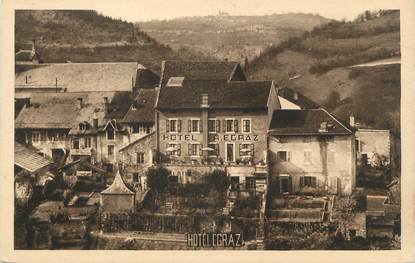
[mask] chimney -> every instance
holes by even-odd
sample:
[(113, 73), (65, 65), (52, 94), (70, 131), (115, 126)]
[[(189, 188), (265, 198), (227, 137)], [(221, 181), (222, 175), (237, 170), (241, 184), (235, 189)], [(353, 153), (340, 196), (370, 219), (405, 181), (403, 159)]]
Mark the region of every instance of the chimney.
[(81, 98), (77, 98), (78, 102), (78, 109), (82, 109), (83, 105), (83, 99)]
[(328, 131), (327, 128), (327, 122), (321, 122), (320, 125), (319, 132), (327, 132)]
[(96, 113), (94, 110), (93, 117), (93, 128), (97, 129), (98, 127), (98, 118)]
[(208, 100), (208, 94), (202, 94), (201, 97), (201, 106), (202, 108), (206, 108), (209, 107)]
[(296, 102), (298, 99), (298, 92), (294, 91), (293, 98)]
[(349, 124), (351, 127), (355, 127), (355, 118), (352, 114), (349, 118)]
[(108, 97), (104, 97), (104, 111), (107, 115), (109, 112), (109, 104)]

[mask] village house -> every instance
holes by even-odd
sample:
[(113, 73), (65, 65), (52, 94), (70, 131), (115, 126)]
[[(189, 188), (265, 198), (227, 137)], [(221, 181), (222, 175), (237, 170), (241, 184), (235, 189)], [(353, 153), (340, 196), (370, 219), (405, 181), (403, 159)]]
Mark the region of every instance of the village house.
[(15, 59), (16, 67), (27, 65), (35, 65), (41, 63), (42, 63), (42, 61), (38, 53), (35, 48), (35, 44), (33, 42), (31, 43), (25, 43), (21, 48), (15, 55)]
[(146, 172), (148, 168), (152, 166), (154, 162), (156, 145), (155, 127), (155, 119), (154, 108), (158, 90), (154, 89), (140, 89), (136, 98), (121, 122), (128, 127), (129, 144), (121, 148), (119, 151), (120, 156), (119, 161), (123, 176), (126, 181), (143, 190), (147, 189), (146, 182)]
[(235, 184), (255, 188), (255, 175), (259, 168), (262, 173), (266, 173), (266, 156), (267, 152), (266, 131), (269, 120), (269, 113), (275, 108), (279, 107), (275, 87), (272, 81), (247, 81), (238, 63), (230, 62), (206, 62), (164, 61), (162, 66), (160, 91), (156, 106), (156, 125), (157, 147), (160, 162), (166, 163), (173, 174), (172, 179), (179, 183), (192, 182), (205, 173), (210, 172), (214, 169), (227, 167), (227, 171)]
[(40, 93), (32, 94), (30, 101), (15, 120), (16, 139), (35, 147), (46, 156), (50, 157), (58, 164), (64, 165), (66, 159), (74, 161), (84, 157), (89, 158), (92, 163), (99, 162), (111, 168), (116, 162), (118, 148), (123, 145), (126, 132), (117, 121), (121, 120), (128, 108), (128, 102), (131, 101), (129, 92), (77, 92), (55, 93)]
[[(41, 152), (55, 161), (62, 165), (66, 162), (86, 158), (93, 164), (99, 164), (112, 173), (118, 162), (118, 150), (135, 139), (136, 131), (134, 126), (121, 122), (132, 104), (132, 97), (137, 95), (139, 90), (151, 88), (158, 84), (158, 76), (138, 63), (67, 63), (65, 64), (49, 64), (16, 74), (16, 97), (24, 98), (25, 105), (17, 116), (15, 122), (16, 140), (36, 147)], [(55, 79), (60, 83), (62, 89), (52, 91), (43, 88), (52, 86)], [(139, 135), (150, 131), (147, 129), (139, 128)], [(82, 174), (91, 174), (91, 171), (78, 171)], [(152, 130), (151, 124), (148, 128)]]
[(50, 169), (52, 164), (51, 160), (41, 156), (35, 150), (16, 142), (15, 144), (14, 161), (15, 197), (19, 205), (26, 206), (35, 191), (41, 189), (45, 185), (46, 181), (54, 179), (54, 174), (50, 173)]
[(275, 110), (269, 128), (269, 143), (271, 183), (271, 192), (275, 195), (306, 194), (333, 194), (350, 195), (355, 187), (355, 144), (353, 132), (324, 109), (306, 109), (302, 110)]
[(382, 130), (368, 129), (358, 128), (355, 133), (356, 139), (356, 150), (357, 154), (358, 164), (362, 166), (368, 165), (374, 167), (382, 165), (389, 165), (391, 162), (391, 150), (392, 138), (391, 134), (389, 130)]

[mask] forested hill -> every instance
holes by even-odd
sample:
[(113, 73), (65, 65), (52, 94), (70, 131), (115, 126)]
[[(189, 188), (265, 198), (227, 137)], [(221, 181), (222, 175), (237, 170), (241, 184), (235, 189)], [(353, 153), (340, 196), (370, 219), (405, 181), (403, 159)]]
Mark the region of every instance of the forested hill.
[[(400, 133), (400, 12), (393, 10), (381, 10), (376, 12), (364, 12), (351, 22), (335, 21), (315, 28), (298, 37), (293, 37), (276, 46), (268, 48), (261, 56), (250, 62), (247, 68), (249, 77), (255, 79), (273, 79), (282, 86), (288, 86), (303, 93), (324, 106), (346, 121), (350, 115), (354, 114), (361, 123), (371, 127), (380, 128), (388, 128)], [(375, 62), (365, 66), (356, 66), (368, 62)], [(388, 61), (394, 61), (388, 65)]]
[(98, 62), (121, 61), (138, 61), (148, 66), (158, 67), (162, 59), (174, 59), (199, 57), (199, 54), (188, 51), (180, 53), (174, 51), (169, 47), (159, 43), (144, 32), (138, 27), (132, 23), (102, 15), (92, 10), (16, 10), (15, 15), (15, 47), (17, 51), (27, 43), (35, 40), (36, 48), (44, 62), (49, 63), (70, 61), (75, 62)]
[(141, 29), (160, 42), (167, 44), (174, 49), (188, 48), (202, 52), (207, 55), (216, 57), (220, 59), (225, 59), (236, 61), (240, 61), (247, 57), (251, 59), (259, 55), (266, 47), (279, 44), (282, 41), (292, 36), (298, 36), (316, 26), (324, 24), (331, 20), (318, 15), (298, 13), (280, 14), (276, 14), (260, 16), (237, 16), (221, 12), (217, 15), (205, 16), (184, 17), (168, 20), (157, 20), (145, 22), (140, 22), (138, 25)]

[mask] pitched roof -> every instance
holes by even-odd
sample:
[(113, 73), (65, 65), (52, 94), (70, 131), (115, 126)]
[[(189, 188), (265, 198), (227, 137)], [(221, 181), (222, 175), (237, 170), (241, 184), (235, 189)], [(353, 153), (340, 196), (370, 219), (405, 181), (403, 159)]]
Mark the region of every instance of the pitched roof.
[(278, 89), (278, 96), (280, 96), (285, 99), (299, 106), (300, 108), (305, 109), (315, 109), (319, 107), (319, 105), (318, 104), (302, 94), (301, 93), (289, 88), (285, 87), (286, 88), (282, 88)]
[[(313, 135), (320, 134), (318, 135), (331, 134), (351, 134), (352, 132), (344, 125), (331, 115), (325, 109), (304, 109), (300, 110), (274, 110), (269, 129), (271, 135)], [(323, 122), (327, 123), (327, 131), (323, 132), (319, 131)]]
[(119, 62), (115, 63), (69, 63), (47, 64), (42, 64), (38, 66), (16, 74), (15, 77), (15, 83), (16, 87), (24, 87), (57, 86), (63, 86), (68, 92), (99, 91), (131, 91), (133, 85), (137, 77), (137, 68), (142, 66), (135, 62)]
[(266, 108), (270, 91), (273, 86), (272, 81), (237, 81), (225, 82), (222, 80), (189, 80), (185, 79), (182, 87), (165, 87), (160, 89), (157, 105), (157, 108), (162, 109), (172, 109), (201, 108), (201, 98), (202, 94), (207, 94), (210, 108), (227, 108), (262, 109)]
[(135, 84), (136, 88), (141, 89), (152, 89), (158, 86), (160, 79), (160, 78), (157, 74), (141, 65), (139, 65), (138, 68), (137, 72), (137, 76)]
[(154, 138), (155, 132), (156, 131), (153, 131), (148, 134), (147, 134), (140, 138), (119, 149), (119, 152), (122, 152), (128, 148), (146, 139), (152, 139), (153, 136)]
[(113, 182), (108, 188), (101, 192), (101, 194), (134, 194), (134, 192), (129, 189), (124, 182), (118, 170)]
[(19, 143), (15, 142), (14, 161), (15, 164), (20, 167), (31, 172), (35, 172), (40, 169), (53, 163), (49, 160), (41, 156), (33, 150)]
[[(162, 62), (161, 70), (161, 74), (160, 87), (164, 87), (168, 81), (171, 77), (183, 77), (187, 80), (219, 80), (226, 81), (230, 80), (235, 76), (236, 80), (247, 80), (241, 69), (239, 63), (235, 62), (195, 61), (181, 61), (169, 60)], [(238, 76), (236, 76), (236, 71), (238, 71)]]
[(32, 61), (32, 60), (36, 55), (36, 53), (32, 50), (19, 50), (15, 55), (15, 60), (19, 62), (25, 62)]
[[(76, 130), (81, 122), (86, 121), (91, 123), (95, 111), (100, 125), (104, 125), (109, 119), (119, 119), (123, 117), (128, 109), (131, 100), (130, 96), (130, 92), (124, 91), (117, 92), (79, 92), (57, 93), (34, 93), (31, 98), (30, 107), (24, 107), (15, 120), (15, 128), (51, 128), (72, 129)], [(105, 108), (104, 97), (107, 97), (109, 102), (109, 113), (105, 113)], [(82, 108), (78, 107), (79, 103), (78, 98), (82, 98)]]
[(139, 89), (138, 94), (133, 103), (128, 110), (122, 121), (122, 122), (126, 123), (149, 122), (154, 123), (155, 113), (154, 109), (157, 95), (158, 91), (155, 89)]

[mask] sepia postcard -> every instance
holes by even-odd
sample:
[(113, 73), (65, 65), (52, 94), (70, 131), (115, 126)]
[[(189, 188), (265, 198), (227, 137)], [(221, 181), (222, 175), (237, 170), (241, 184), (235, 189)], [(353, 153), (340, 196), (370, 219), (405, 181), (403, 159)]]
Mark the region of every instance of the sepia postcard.
[(415, 261), (414, 134), (415, 1), (260, 0), (100, 1), (2, 1), (1, 133), (1, 261), (8, 262), (200, 262), (411, 262)]

